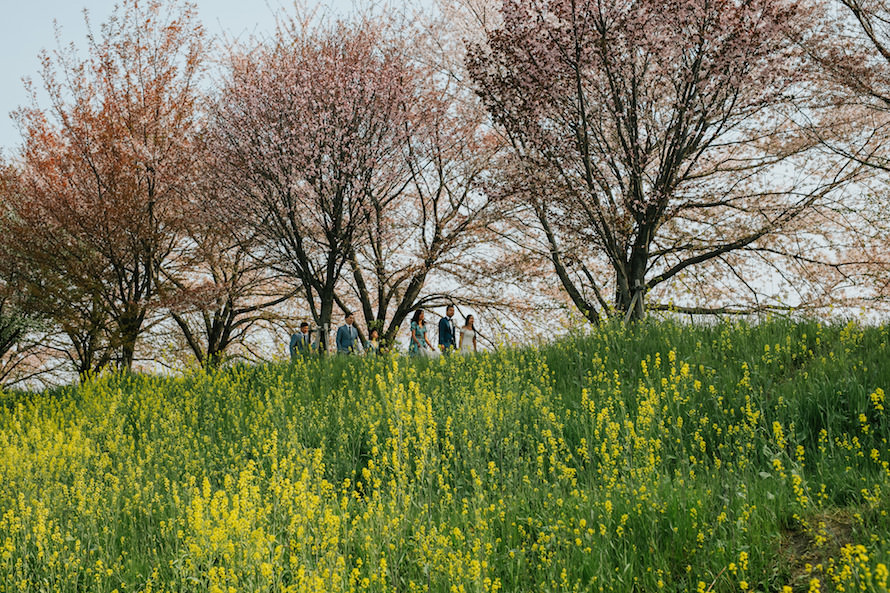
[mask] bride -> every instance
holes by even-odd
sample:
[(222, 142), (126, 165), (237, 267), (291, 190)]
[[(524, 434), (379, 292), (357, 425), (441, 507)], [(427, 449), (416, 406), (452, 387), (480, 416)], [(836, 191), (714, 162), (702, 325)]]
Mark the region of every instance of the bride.
[(474, 315), (468, 315), (465, 321), (465, 325), (460, 330), (459, 352), (464, 353), (477, 352), (476, 332), (474, 328)]

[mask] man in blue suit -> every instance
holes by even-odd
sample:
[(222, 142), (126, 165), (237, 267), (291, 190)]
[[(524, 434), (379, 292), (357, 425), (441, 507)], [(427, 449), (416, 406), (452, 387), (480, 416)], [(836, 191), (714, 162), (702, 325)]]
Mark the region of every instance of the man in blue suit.
[(336, 336), (336, 345), (338, 354), (350, 354), (358, 351), (360, 344), (358, 335), (358, 331), (354, 324), (355, 318), (352, 312), (346, 314), (345, 324), (339, 327)]
[(292, 335), (289, 344), (291, 359), (295, 359), (300, 355), (306, 355), (310, 353), (311, 347), (309, 327), (308, 323), (304, 321), (301, 323), (299, 332)]
[(454, 324), (452, 320), (455, 310), (454, 305), (448, 305), (446, 309), (446, 316), (441, 318), (438, 325), (438, 343), (440, 351), (447, 354), (456, 349), (456, 334)]

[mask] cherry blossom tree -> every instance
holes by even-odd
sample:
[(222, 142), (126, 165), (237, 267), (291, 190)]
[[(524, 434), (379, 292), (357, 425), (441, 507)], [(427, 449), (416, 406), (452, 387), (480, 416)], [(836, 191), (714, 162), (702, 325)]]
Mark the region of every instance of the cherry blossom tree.
[[(91, 312), (87, 317), (98, 321), (110, 318), (113, 327), (93, 327), (83, 346), (88, 351), (102, 333), (117, 350), (121, 367), (132, 367), (136, 342), (160, 289), (160, 271), (172, 249), (182, 228), (182, 201), (195, 165), (191, 143), (197, 121), (198, 81), (204, 50), (204, 36), (192, 4), (173, 2), (125, 0), (96, 34), (90, 29), (87, 59), (81, 59), (73, 45), (43, 55), (42, 83), (49, 98), (49, 107), (41, 108), (36, 97), (16, 114), (23, 138), (20, 199), (11, 204), (17, 236), (33, 236), (31, 259), (51, 263), (59, 278), (56, 302), (81, 303)], [(73, 288), (81, 298), (73, 299), (63, 291)]]
[[(407, 106), (413, 93), (414, 75), (399, 42), (385, 36), (382, 24), (366, 19), (351, 23), (285, 21), (273, 40), (257, 48), (235, 53), (214, 116), (220, 161), (230, 167), (232, 206), (262, 239), (261, 255), (277, 271), (288, 274), (300, 290), (318, 327), (330, 327), (338, 282), (360, 238), (358, 229), (370, 218), (372, 202), (385, 203), (391, 194), (401, 192), (403, 184), (398, 163), (404, 143)], [(327, 347), (327, 331), (322, 332), (323, 346)]]
[[(0, 265), (0, 385), (7, 386), (23, 381), (29, 380), (41, 372), (40, 364), (34, 364), (41, 349), (41, 341), (36, 330), (41, 326), (43, 321), (36, 311), (28, 307), (26, 296), (21, 289), (16, 272), (8, 262)], [(5, 233), (4, 225), (0, 220), (0, 233)], [(0, 246), (0, 256), (5, 255), (4, 249)]]
[(850, 172), (812, 149), (815, 143), (793, 125), (792, 117), (813, 94), (799, 41), (820, 16), (818, 4), (793, 0), (624, 0), (506, 0), (501, 8), (502, 24), (488, 31), (486, 42), (470, 48), (468, 69), (491, 115), (511, 141), (513, 159), (504, 167), (499, 191), (514, 198), (512, 217), (526, 242), (540, 244), (574, 305), (592, 322), (615, 310), (634, 318), (643, 315), (643, 294), (662, 299), (649, 306), (678, 308), (674, 297), (687, 291), (700, 302), (679, 309), (703, 313), (728, 310), (723, 304), (702, 303), (718, 285), (729, 283), (756, 296), (764, 291), (749, 275), (760, 265), (779, 270), (778, 257), (795, 262), (812, 243), (808, 216)]
[(890, 253), (886, 239), (890, 227), (886, 186), (890, 163), (890, 154), (886, 149), (890, 133), (890, 4), (884, 0), (833, 0), (830, 17), (822, 23), (823, 37), (841, 41), (832, 44), (810, 42), (805, 44), (820, 76), (822, 108), (804, 119), (809, 131), (828, 150), (863, 167), (863, 175), (857, 182), (856, 190), (829, 222), (847, 238), (837, 255), (839, 269), (848, 281), (844, 293), (848, 304), (879, 306), (890, 301)]
[[(389, 178), (400, 180), (399, 192), (374, 192), (369, 201), (369, 217), (360, 229), (361, 240), (357, 242), (350, 260), (349, 288), (367, 322), (376, 324), (384, 341), (391, 342), (405, 319), (417, 308), (444, 304), (453, 301), (472, 301), (475, 287), (464, 282), (480, 250), (484, 249), (487, 224), (495, 215), (491, 198), (482, 189), (482, 184), (502, 146), (500, 140), (487, 126), (487, 117), (477, 100), (455, 81), (434, 68), (419, 68), (423, 76), (409, 107), (401, 161), (396, 161), (402, 172)], [(341, 308), (349, 308), (350, 298), (344, 296)]]
[(163, 300), (169, 313), (194, 357), (200, 365), (217, 366), (229, 354), (233, 346), (247, 344), (249, 332), (275, 317), (273, 308), (293, 297), (293, 292), (254, 251), (261, 247), (261, 242), (254, 229), (243, 223), (238, 213), (218, 206), (230, 203), (229, 199), (218, 195), (233, 183), (223, 175), (231, 171), (216, 161), (218, 155), (204, 143), (200, 142), (201, 164), (197, 182), (188, 198), (189, 220), (180, 242), (175, 249), (169, 263), (161, 272), (167, 284)]
[(850, 98), (850, 90), (860, 102), (864, 101), (870, 110), (887, 111), (890, 106), (890, 4), (884, 0), (835, 0), (839, 14), (826, 25), (831, 33), (843, 37), (846, 43), (813, 47), (815, 56), (830, 75), (833, 82), (838, 83), (848, 92), (835, 95), (835, 100), (839, 102), (845, 97)]
[(48, 341), (52, 335), (43, 319), (34, 311), (24, 307), (19, 294), (13, 284), (0, 282), (0, 385), (7, 387), (25, 384), (46, 384), (47, 377), (60, 366), (52, 348), (48, 347)]
[[(13, 262), (14, 254), (8, 252), (0, 242), (0, 257), (5, 256), (0, 264), (0, 359), (4, 358), (9, 351), (13, 349), (27, 331), (27, 313), (22, 306), (22, 292), (18, 278), (20, 263)], [(6, 212), (4, 207), (9, 194), (13, 190), (15, 179), (15, 171), (12, 167), (0, 162), (0, 236), (9, 237), (10, 233)]]
[(96, 261), (88, 249), (72, 240), (49, 221), (34, 228), (34, 220), (41, 221), (30, 208), (32, 204), (20, 173), (13, 166), (5, 166), (0, 177), (0, 217), (2, 228), (0, 235), (0, 276), (4, 281), (11, 306), (16, 310), (15, 338), (28, 336), (22, 317), (39, 320), (49, 325), (49, 334), (42, 338), (55, 338), (54, 333), (65, 337), (60, 345), (56, 339), (40, 339), (44, 348), (69, 361), (78, 376), (84, 377), (99, 370), (110, 362), (113, 355), (111, 321), (94, 290), (97, 285), (94, 281)]

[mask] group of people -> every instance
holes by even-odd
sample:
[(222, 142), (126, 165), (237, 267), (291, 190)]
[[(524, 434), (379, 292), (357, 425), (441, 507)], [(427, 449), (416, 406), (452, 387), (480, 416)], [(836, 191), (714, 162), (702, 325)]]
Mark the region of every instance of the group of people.
[[(463, 353), (477, 352), (477, 342), (473, 315), (467, 315), (463, 327), (457, 328), (453, 320), (455, 309), (453, 305), (446, 307), (446, 315), (440, 319), (438, 326), (438, 351), (444, 355), (455, 351)], [(361, 337), (355, 323), (355, 315), (350, 312), (345, 315), (344, 324), (337, 329), (335, 341), (337, 354), (352, 354), (362, 352), (373, 354), (380, 353), (381, 347), (378, 329), (371, 329), (367, 341)], [(435, 352), (428, 335), (428, 329), (424, 320), (425, 312), (419, 309), (414, 312), (410, 325), (410, 334), (408, 352), (414, 356), (430, 356)], [(300, 324), (299, 331), (291, 335), (289, 345), (291, 358), (312, 353), (318, 346), (312, 340), (309, 324), (305, 321)]]
[[(455, 351), (463, 353), (476, 352), (477, 348), (476, 331), (474, 327), (474, 315), (468, 315), (465, 319), (464, 327), (456, 328), (453, 317), (455, 311), (454, 306), (450, 305), (446, 309), (446, 315), (440, 319), (438, 326), (438, 348), (441, 353), (446, 354)], [(409, 355), (428, 355), (434, 351), (428, 335), (428, 329), (425, 322), (425, 312), (419, 309), (413, 315), (410, 326)]]

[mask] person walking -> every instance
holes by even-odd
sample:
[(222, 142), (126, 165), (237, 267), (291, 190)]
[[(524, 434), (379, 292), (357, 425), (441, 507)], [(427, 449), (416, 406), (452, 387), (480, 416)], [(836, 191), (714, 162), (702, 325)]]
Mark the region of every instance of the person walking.
[(366, 352), (369, 354), (380, 354), (379, 331), (375, 328), (370, 331)]
[(477, 352), (476, 331), (474, 327), (474, 315), (468, 315), (465, 320), (465, 325), (460, 330), (460, 338), (459, 351), (462, 353), (473, 353)]
[(456, 337), (455, 326), (452, 318), (454, 314), (455, 310), (454, 306), (449, 304), (446, 309), (446, 316), (441, 318), (438, 325), (438, 343), (439, 349), (442, 353), (447, 355), (456, 348)]
[(309, 328), (309, 324), (305, 321), (300, 324), (299, 332), (295, 333), (291, 336), (289, 345), (290, 355), (292, 360), (301, 355), (306, 355), (310, 353), (311, 349), (311, 341)]
[(413, 315), (410, 326), (410, 331), (409, 354), (414, 356), (423, 355), (429, 355), (429, 351), (432, 350), (432, 346), (427, 335), (427, 329), (425, 325), (423, 310), (417, 310)]
[(354, 324), (355, 320), (354, 314), (350, 312), (345, 315), (345, 324), (339, 327), (336, 334), (336, 346), (338, 354), (351, 354), (357, 352), (360, 346), (358, 331)]

